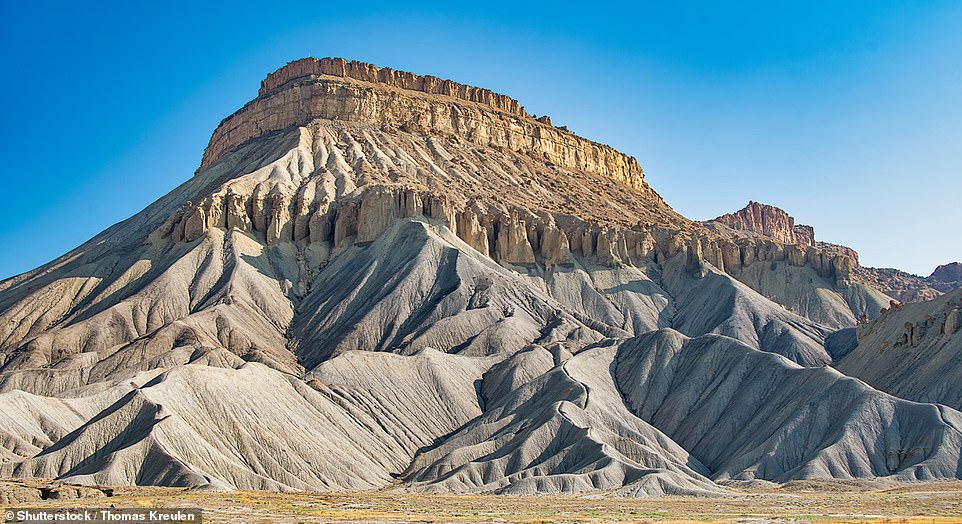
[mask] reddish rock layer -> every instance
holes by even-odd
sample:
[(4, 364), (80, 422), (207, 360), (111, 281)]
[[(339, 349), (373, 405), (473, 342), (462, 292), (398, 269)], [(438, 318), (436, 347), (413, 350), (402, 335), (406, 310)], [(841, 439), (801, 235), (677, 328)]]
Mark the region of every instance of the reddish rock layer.
[(750, 201), (746, 207), (734, 213), (723, 215), (714, 219), (713, 222), (718, 222), (738, 231), (764, 236), (781, 243), (815, 246), (814, 231), (811, 226), (803, 225), (796, 225), (793, 217), (783, 210), (773, 206)]

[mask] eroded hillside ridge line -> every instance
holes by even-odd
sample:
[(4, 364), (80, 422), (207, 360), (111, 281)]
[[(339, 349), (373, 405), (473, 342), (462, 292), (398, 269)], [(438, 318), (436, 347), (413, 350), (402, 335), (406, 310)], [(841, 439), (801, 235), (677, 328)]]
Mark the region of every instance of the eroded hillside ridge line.
[[(334, 248), (370, 243), (399, 220), (418, 217), (426, 218), (448, 228), (469, 246), (503, 264), (520, 265), (572, 266), (578, 254), (602, 266), (641, 265), (673, 257), (680, 253), (691, 253), (695, 259), (707, 262), (721, 271), (736, 272), (757, 263), (785, 262), (792, 266), (813, 268), (819, 276), (843, 282), (850, 280), (852, 270), (850, 257), (808, 245), (786, 244), (768, 240), (730, 239), (680, 229), (638, 226), (633, 228), (607, 226), (568, 217), (557, 221), (522, 208), (498, 209), (485, 208), (477, 201), (461, 202), (429, 192), (397, 186), (371, 186), (355, 199), (345, 200), (330, 208), (254, 192), (250, 195), (213, 195), (196, 204), (188, 203), (161, 228), (162, 236), (171, 238), (176, 242), (192, 242), (203, 237), (210, 228), (236, 228), (262, 235), (262, 241), (269, 245), (281, 242), (328, 242)], [(306, 224), (304, 228), (294, 228), (294, 222)], [(312, 209), (306, 217), (299, 214)]]

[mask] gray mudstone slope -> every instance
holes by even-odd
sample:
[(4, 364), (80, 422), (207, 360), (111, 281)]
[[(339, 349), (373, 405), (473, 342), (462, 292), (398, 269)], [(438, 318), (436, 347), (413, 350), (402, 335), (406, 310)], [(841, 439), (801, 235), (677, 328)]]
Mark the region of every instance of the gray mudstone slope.
[(630, 411), (661, 429), (711, 469), (713, 479), (762, 479), (780, 482), (810, 478), (867, 478), (892, 476), (905, 480), (928, 480), (953, 477), (959, 475), (959, 447), (962, 442), (962, 414), (946, 406), (914, 403), (880, 392), (829, 367), (804, 368), (780, 356), (758, 352), (731, 338), (713, 335), (689, 339), (673, 331), (658, 331), (625, 341), (618, 347), (614, 375)]
[(860, 378), (875, 387), (901, 397), (921, 402), (935, 402), (962, 410), (962, 289), (957, 289), (927, 302), (893, 305), (884, 311), (880, 318), (860, 325), (855, 329), (856, 337), (849, 337), (849, 349), (836, 365), (841, 372)]

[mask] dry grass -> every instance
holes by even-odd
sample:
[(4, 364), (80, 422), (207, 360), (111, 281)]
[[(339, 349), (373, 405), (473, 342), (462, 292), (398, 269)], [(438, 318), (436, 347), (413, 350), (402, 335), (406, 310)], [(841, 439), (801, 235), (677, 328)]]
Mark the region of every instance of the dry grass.
[[(962, 523), (962, 482), (885, 485), (806, 482), (782, 486), (738, 489), (736, 496), (721, 498), (672, 497), (643, 499), (609, 498), (600, 495), (519, 497), (484, 495), (451, 495), (419, 494), (390, 491), (344, 493), (206, 492), (163, 488), (117, 487), (112, 498), (27, 502), (18, 505), (57, 507), (71, 506), (95, 507), (109, 504), (118, 507), (155, 506), (204, 508), (205, 522), (274, 522), (293, 523), (340, 522), (493, 522), (530, 523), (591, 522), (756, 522), (775, 521), (856, 523), (867, 522), (914, 523)], [(30, 482), (14, 481), (23, 486)]]

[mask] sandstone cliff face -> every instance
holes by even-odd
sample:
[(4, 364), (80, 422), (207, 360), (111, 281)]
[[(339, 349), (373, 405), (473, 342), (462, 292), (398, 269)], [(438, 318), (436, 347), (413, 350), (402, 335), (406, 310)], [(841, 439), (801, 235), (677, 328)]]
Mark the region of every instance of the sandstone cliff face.
[[(521, 117), (528, 116), (519, 102), (507, 96), (498, 94), (486, 89), (469, 86), (427, 75), (419, 75), (390, 68), (379, 68), (371, 64), (355, 61), (349, 61), (339, 58), (304, 58), (290, 63), (274, 72), (270, 73), (262, 83), (258, 95), (264, 96), (283, 87), (289, 81), (306, 77), (314, 77), (323, 75), (357, 80), (394, 87), (401, 89), (441, 95), (485, 105)], [(550, 119), (545, 122), (550, 124)]]
[(818, 241), (815, 245), (820, 249), (846, 256), (851, 259), (853, 267), (859, 267), (859, 255), (857, 251), (852, 248), (842, 245)]
[[(746, 234), (743, 238), (725, 239), (687, 224), (669, 211), (656, 218), (642, 213), (640, 221), (632, 218), (638, 205), (608, 206), (606, 201), (583, 202), (593, 189), (569, 192), (564, 201), (543, 208), (552, 212), (570, 212), (591, 223), (556, 231), (553, 217), (521, 218), (519, 214), (531, 213), (530, 203), (551, 193), (556, 201), (572, 182), (557, 177), (532, 177), (532, 169), (574, 170), (600, 176), (624, 184), (648, 201), (646, 208), (658, 207), (663, 201), (644, 183), (644, 174), (634, 159), (550, 125), (550, 118), (531, 119), (516, 101), (484, 90), (437, 79), (340, 59), (310, 59), (297, 60), (269, 75), (262, 84), (258, 98), (221, 123), (206, 151), (203, 166), (210, 166), (226, 152), (255, 137), (271, 132), (324, 120), (374, 126), (380, 132), (394, 136), (442, 135), (472, 145), (513, 153), (515, 165), (495, 168), (502, 172), (522, 167), (521, 190), (531, 193), (522, 201), (503, 202), (508, 206), (492, 206), (490, 200), (473, 193), (471, 188), (449, 188), (448, 194), (465, 196), (455, 206), (463, 208), (468, 200), (481, 202), (467, 213), (445, 212), (454, 217), (453, 228), (471, 247), (480, 248), (502, 262), (515, 264), (564, 263), (572, 250), (609, 265), (645, 257), (634, 238), (652, 225), (677, 232), (662, 235), (666, 243), (685, 244), (677, 249), (663, 248), (665, 254), (687, 250), (686, 238), (699, 238), (696, 252), (715, 267), (734, 274), (757, 261), (812, 267), (820, 277), (844, 283), (850, 280), (852, 268), (858, 266), (856, 252), (827, 244), (816, 246), (811, 226), (796, 225), (793, 218), (778, 208), (753, 202), (740, 211), (712, 221)], [(294, 210), (286, 210), (276, 218), (297, 217), (303, 223), (314, 223), (313, 239), (327, 239), (320, 229), (333, 231), (336, 247), (351, 239), (367, 242), (396, 218), (411, 216), (411, 210), (383, 217), (370, 204), (343, 204), (339, 214), (334, 208), (323, 218), (301, 216)], [(428, 139), (429, 155), (440, 157), (430, 169), (417, 170), (425, 155), (410, 151), (417, 185), (428, 175), (444, 186), (453, 182), (437, 172), (450, 171), (456, 184), (486, 168), (489, 160), (466, 157), (450, 150), (450, 145)], [(404, 165), (390, 165), (386, 170), (380, 159), (368, 157), (371, 169), (385, 176), (368, 175), (366, 182), (404, 183)], [(343, 164), (355, 163), (357, 146), (365, 147), (364, 137), (341, 137), (327, 147), (333, 156), (343, 141)], [(192, 224), (183, 224), (186, 238), (196, 233), (197, 216)], [(586, 209), (613, 211), (606, 217), (584, 213)], [(546, 257), (541, 251), (542, 237), (553, 247)], [(269, 242), (287, 235), (276, 230)], [(258, 217), (255, 229), (270, 219)], [(521, 229), (532, 229), (531, 235), (519, 233)], [(315, 210), (316, 206), (301, 207), (301, 211)]]
[(746, 207), (734, 213), (719, 216), (711, 221), (723, 224), (737, 231), (756, 236), (760, 235), (785, 244), (794, 244), (810, 246), (815, 246), (814, 230), (811, 226), (803, 225), (796, 225), (793, 217), (777, 207), (750, 201)]
[[(514, 100), (449, 82), (337, 59), (306, 59), (290, 63), (264, 80), (258, 98), (224, 121), (214, 135), (205, 154), (204, 167), (246, 141), (269, 132), (319, 121), (343, 127), (342, 122), (374, 127), (380, 137), (358, 136), (349, 129), (325, 147), (332, 157), (342, 157), (340, 164), (354, 168), (356, 183), (424, 186), (445, 187), (450, 198), (443, 215), (453, 217), (450, 226), (465, 242), (501, 262), (511, 264), (565, 264), (572, 252), (609, 266), (652, 258), (660, 251), (663, 259), (688, 250), (694, 241), (696, 255), (720, 269), (734, 274), (758, 261), (812, 267), (819, 276), (834, 282), (849, 282), (855, 254), (816, 247), (811, 227), (795, 225), (792, 218), (779, 209), (754, 203), (741, 212), (719, 218), (717, 222), (748, 232), (744, 238), (727, 238), (704, 231), (674, 214), (644, 182), (643, 173), (634, 159), (554, 127), (547, 118), (531, 119)], [(321, 218), (299, 217), (300, 221), (333, 231), (335, 248), (349, 241), (369, 241), (395, 219), (411, 216), (411, 211), (375, 211), (376, 204), (362, 202), (367, 197), (359, 194)], [(576, 189), (577, 172), (601, 177), (633, 190), (634, 196), (611, 199), (592, 182)], [(451, 148), (460, 142), (469, 147), (482, 147), (496, 153), (463, 155)], [(407, 149), (410, 162), (401, 164), (376, 157)], [(489, 192), (505, 179), (504, 173), (518, 173), (516, 186)], [(422, 135), (448, 137), (456, 144), (429, 138), (422, 146), (397, 142), (416, 142)], [(480, 194), (464, 180), (480, 181), (489, 193)], [(373, 155), (358, 154), (358, 147), (375, 150)], [(526, 194), (523, 199), (511, 199), (519, 190)], [(311, 239), (327, 238), (322, 233), (311, 233)], [(555, 219), (566, 215), (574, 217), (568, 221)]]
[(266, 79), (259, 96), (220, 124), (205, 151), (201, 169), (209, 167), (229, 151), (251, 139), (268, 133), (305, 125), (317, 119), (324, 119), (369, 124), (385, 130), (397, 129), (423, 135), (447, 135), (489, 148), (502, 148), (522, 153), (562, 167), (602, 176), (622, 183), (653, 198), (659, 198), (644, 182), (644, 172), (634, 158), (527, 116), (515, 101), (489, 91), (354, 62), (346, 62), (333, 59), (306, 59), (291, 63)]
[[(920, 302), (933, 299), (948, 291), (962, 286), (962, 280), (951, 281), (958, 270), (958, 263), (941, 266), (932, 276), (924, 278), (895, 269), (864, 267), (859, 264), (859, 254), (853, 249), (846, 246), (814, 240), (814, 230), (809, 226), (795, 225), (794, 219), (781, 209), (751, 201), (747, 207), (737, 212), (725, 215), (704, 223), (710, 229), (722, 235), (737, 240), (742, 236), (769, 238), (781, 243), (813, 246), (817, 252), (824, 254), (817, 257), (806, 257), (812, 267), (818, 268), (818, 275), (834, 274), (826, 270), (824, 260), (845, 258), (849, 261), (838, 265), (848, 267), (842, 270), (842, 280), (875, 289), (900, 302)], [(789, 257), (797, 263), (799, 259), (799, 252)]]
[[(748, 206), (734, 213), (723, 215), (704, 224), (724, 235), (735, 237), (742, 235), (766, 237), (781, 243), (814, 246), (829, 258), (847, 258), (849, 270), (845, 272), (853, 281), (867, 285), (901, 302), (919, 302), (933, 299), (953, 289), (962, 287), (962, 264), (956, 262), (940, 266), (928, 277), (924, 278), (895, 269), (860, 267), (858, 253), (850, 247), (814, 240), (814, 229), (810, 226), (796, 225), (793, 218), (779, 208), (750, 201)], [(820, 257), (815, 265), (824, 265)], [(824, 268), (819, 270), (819, 275), (826, 274)]]

